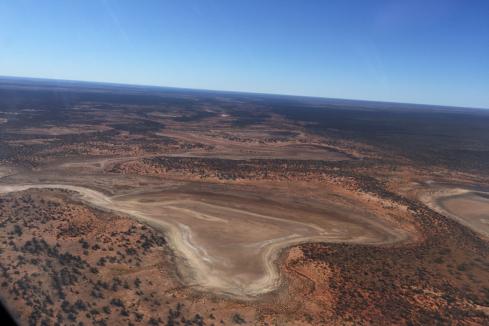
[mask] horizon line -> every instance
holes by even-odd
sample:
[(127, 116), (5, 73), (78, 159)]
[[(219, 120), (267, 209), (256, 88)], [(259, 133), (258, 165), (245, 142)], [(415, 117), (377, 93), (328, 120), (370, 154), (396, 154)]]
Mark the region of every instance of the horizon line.
[(197, 88), (178, 86), (170, 86), (150, 84), (136, 84), (124, 82), (99, 81), (91, 80), (68, 79), (52, 77), (39, 77), (8, 75), (0, 75), (0, 79), (17, 79), (25, 79), (51, 81), (66, 82), (73, 82), (111, 85), (114, 86), (149, 87), (156, 88), (194, 91), (223, 93), (246, 94), (254, 95), (277, 96), (292, 97), (309, 99), (330, 100), (361, 102), (388, 104), (404, 105), (425, 106), (442, 108), (488, 110), (489, 110), (489, 107), (460, 106), (454, 105), (436, 104), (413, 102), (403, 102), (380, 100), (366, 99), (340, 98), (320, 96), (306, 95), (279, 93), (270, 93), (254, 91), (226, 90), (222, 90), (202, 88)]

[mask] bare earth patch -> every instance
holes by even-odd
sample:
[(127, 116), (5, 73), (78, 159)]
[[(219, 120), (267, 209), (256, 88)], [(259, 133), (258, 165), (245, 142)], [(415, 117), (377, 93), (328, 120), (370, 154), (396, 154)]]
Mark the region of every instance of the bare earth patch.
[(408, 239), (408, 235), (390, 225), (372, 221), (361, 214), (373, 214), (338, 206), (334, 215), (328, 212), (300, 210), (293, 207), (265, 205), (230, 197), (225, 201), (203, 195), (196, 196), (187, 194), (147, 193), (139, 191), (137, 195), (109, 197), (97, 191), (82, 187), (57, 184), (0, 186), (0, 193), (6, 194), (29, 189), (63, 189), (77, 192), (83, 201), (94, 207), (127, 215), (161, 229), (166, 232), (171, 247), (182, 260), (180, 269), (186, 282), (208, 290), (240, 297), (256, 296), (276, 289), (281, 282), (275, 263), (276, 258), (282, 249), (292, 245), (310, 241), (341, 242), (372, 244), (391, 243)]
[(84, 125), (75, 124), (68, 126), (51, 126), (34, 128), (26, 128), (14, 131), (19, 134), (42, 135), (47, 135), (54, 136), (75, 134), (79, 134), (101, 132), (106, 131), (112, 129), (106, 126)]
[(423, 200), (435, 210), (469, 227), (479, 234), (489, 238), (489, 193), (458, 188), (437, 189), (423, 196)]

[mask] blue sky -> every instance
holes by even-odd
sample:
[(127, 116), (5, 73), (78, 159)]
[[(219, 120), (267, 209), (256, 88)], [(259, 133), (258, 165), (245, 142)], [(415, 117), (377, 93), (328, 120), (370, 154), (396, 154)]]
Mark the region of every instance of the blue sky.
[(0, 75), (24, 76), (227, 90), (420, 103), (489, 108), (489, 0), (386, 0), (272, 1), (234, 0), (218, 1), (194, 0), (157, 1), (65, 0), (34, 1), (28, 0), (5, 0), (0, 2)]

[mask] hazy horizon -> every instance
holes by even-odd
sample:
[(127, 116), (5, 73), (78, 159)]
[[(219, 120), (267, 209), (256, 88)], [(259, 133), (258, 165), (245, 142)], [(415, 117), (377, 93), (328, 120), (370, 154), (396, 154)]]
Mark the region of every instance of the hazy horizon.
[(245, 94), (255, 95), (278, 96), (303, 98), (307, 98), (323, 100), (332, 100), (358, 102), (381, 103), (390, 104), (407, 105), (422, 106), (461, 109), (472, 109), (489, 110), (489, 107), (461, 106), (448, 105), (428, 103), (405, 102), (387, 101), (371, 99), (345, 98), (341, 98), (293, 94), (268, 93), (236, 90), (211, 89), (201, 88), (193, 88), (178, 86), (157, 85), (145, 84), (123, 83), (119, 82), (86, 80), (63, 79), (39, 77), (23, 76), (10, 76), (0, 75), (0, 79), (13, 79), (36, 80), (59, 82), (98, 84), (103, 84), (117, 86), (145, 87), (182, 90), (206, 92)]

